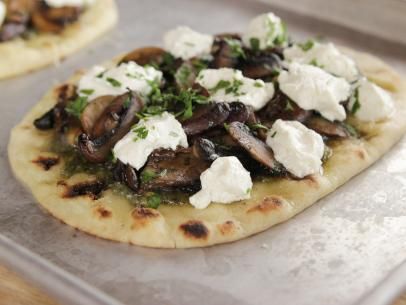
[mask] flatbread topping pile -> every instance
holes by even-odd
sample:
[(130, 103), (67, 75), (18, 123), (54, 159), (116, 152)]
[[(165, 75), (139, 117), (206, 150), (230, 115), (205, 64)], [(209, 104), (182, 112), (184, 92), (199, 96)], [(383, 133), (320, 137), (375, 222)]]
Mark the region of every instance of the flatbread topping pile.
[[(66, 83), (51, 91), (13, 131), (9, 149), (11, 162), (17, 174), (31, 189), (39, 201), (49, 212), (71, 225), (101, 237), (155, 247), (184, 247), (205, 246), (239, 239), (265, 229), (291, 217), (333, 190), (373, 162), (394, 144), (406, 128), (401, 118), (406, 108), (401, 83), (383, 63), (366, 55), (339, 48), (330, 42), (312, 39), (296, 43), (289, 37), (285, 23), (272, 12), (254, 17), (242, 34), (203, 34), (184, 26), (177, 27), (164, 34), (162, 47), (139, 48), (118, 59), (79, 73)], [(386, 82), (379, 74), (362, 73), (372, 66), (379, 67), (393, 78)], [(25, 172), (33, 172), (23, 177), (22, 164), (26, 164)], [(380, 79), (380, 87), (373, 79)]]

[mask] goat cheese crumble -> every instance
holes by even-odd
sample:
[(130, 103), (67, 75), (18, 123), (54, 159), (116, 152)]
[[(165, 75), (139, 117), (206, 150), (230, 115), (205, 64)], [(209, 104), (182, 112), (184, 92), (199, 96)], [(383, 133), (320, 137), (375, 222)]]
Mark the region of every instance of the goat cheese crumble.
[(115, 145), (113, 149), (114, 156), (123, 163), (131, 165), (134, 168), (138, 170), (143, 167), (152, 151), (159, 148), (175, 150), (178, 146), (184, 147), (188, 147), (187, 137), (179, 121), (175, 117), (175, 116), (167, 112), (163, 112), (162, 114), (141, 119), (138, 123), (134, 125), (130, 131), (119, 141)]
[(196, 82), (206, 89), (210, 95), (209, 99), (214, 102), (233, 102), (238, 101), (247, 105), (252, 106), (254, 110), (258, 110), (265, 106), (269, 100), (273, 97), (275, 91), (273, 83), (266, 83), (261, 80), (256, 80), (244, 77), (241, 71), (228, 68), (223, 68), (219, 69), (206, 69), (201, 71), (197, 77)]
[(187, 60), (194, 57), (202, 57), (210, 55), (213, 42), (214, 38), (210, 35), (202, 34), (193, 30), (188, 27), (184, 26), (180, 26), (165, 33), (163, 40), (164, 40), (164, 46), (165, 50), (172, 54), (173, 56)]
[(336, 77), (315, 66), (291, 63), (288, 71), (282, 71), (278, 77), (279, 86), (282, 92), (284, 93), (302, 108), (306, 110), (317, 110), (322, 116), (331, 121), (337, 120), (342, 121), (346, 118), (346, 113), (344, 107), (341, 103), (349, 98), (351, 91), (351, 86), (345, 79)]
[(207, 207), (212, 202), (226, 204), (250, 198), (253, 185), (250, 174), (243, 166), (236, 156), (230, 156), (228, 157), (219, 157), (211, 164), (210, 168), (206, 170), (201, 174), (200, 178), (202, 186), (201, 190), (189, 198), (190, 203), (196, 208), (203, 209)]
[(308, 128), (298, 121), (286, 121), (278, 119), (267, 133), (266, 143), (273, 150), (276, 160), (282, 164), (287, 170), (298, 178), (302, 178), (308, 175), (322, 172), (322, 159), (324, 152), (324, 143), (322, 138), (319, 134)]
[(108, 69), (101, 66), (94, 66), (91, 70), (81, 77), (78, 84), (78, 94), (82, 96), (87, 96), (89, 102), (98, 97), (106, 95), (120, 95), (124, 93), (129, 89), (138, 92), (142, 97), (146, 97), (151, 92), (153, 84), (160, 83), (162, 79), (162, 72), (150, 66), (146, 67), (141, 66), (132, 61), (127, 63), (123, 63), (118, 66)]

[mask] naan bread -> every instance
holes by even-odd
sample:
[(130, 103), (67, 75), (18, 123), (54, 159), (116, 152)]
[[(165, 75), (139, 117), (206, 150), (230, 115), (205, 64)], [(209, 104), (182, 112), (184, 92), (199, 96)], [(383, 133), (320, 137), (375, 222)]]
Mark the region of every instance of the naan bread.
[(62, 33), (56, 34), (41, 33), (28, 39), (19, 38), (4, 42), (0, 42), (0, 79), (3, 79), (27, 73), (56, 62), (77, 51), (96, 39), (112, 28), (117, 22), (118, 18), (117, 9), (114, 0), (97, 0), (94, 4), (85, 11), (76, 22), (66, 26)]
[[(288, 220), (326, 195), (372, 164), (393, 146), (406, 131), (406, 83), (392, 69), (375, 57), (354, 51), (346, 50), (358, 63), (363, 73), (381, 86), (391, 90), (395, 101), (396, 113), (390, 119), (377, 123), (361, 123), (352, 118), (348, 119), (361, 131), (362, 138), (337, 141), (333, 147), (333, 155), (324, 165), (324, 174), (298, 180), (275, 178), (267, 182), (258, 182), (254, 184), (251, 200), (226, 205), (212, 204), (206, 209), (198, 210), (189, 205), (176, 206), (162, 205), (157, 209), (138, 208), (129, 203), (125, 198), (115, 194), (110, 190), (104, 191), (99, 199), (94, 199), (87, 195), (71, 198), (66, 197), (67, 186), (82, 182), (94, 181), (94, 177), (84, 174), (75, 175), (66, 180), (60, 175), (63, 160), (59, 160), (57, 155), (49, 152), (48, 143), (52, 136), (52, 131), (38, 131), (32, 122), (52, 107), (55, 103), (55, 91), (51, 90), (24, 118), (12, 131), (8, 151), (12, 168), (16, 175), (32, 192), (37, 201), (51, 214), (69, 225), (96, 236), (108, 239), (150, 247), (175, 248), (200, 247), (238, 240), (264, 230), (276, 224)], [(46, 166), (37, 161), (41, 158), (46, 159), (50, 157), (56, 164), (45, 171)]]

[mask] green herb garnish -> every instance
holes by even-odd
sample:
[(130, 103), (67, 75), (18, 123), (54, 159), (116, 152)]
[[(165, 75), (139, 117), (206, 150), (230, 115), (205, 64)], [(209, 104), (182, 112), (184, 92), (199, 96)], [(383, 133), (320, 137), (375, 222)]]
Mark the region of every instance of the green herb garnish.
[(323, 69), (324, 67), (324, 66), (318, 63), (316, 59), (312, 59), (309, 63), (309, 65), (312, 65), (319, 68)]
[(240, 41), (236, 39), (228, 38), (224, 38), (224, 40), (230, 48), (231, 50), (231, 56), (235, 58), (239, 58), (246, 59), (246, 55), (243, 49)]
[(82, 89), (81, 88), (80, 93), (87, 95), (89, 95), (93, 94), (95, 90), (93, 89)]
[(294, 110), (294, 107), (291, 101), (288, 99), (286, 102), (285, 111), (290, 111)]
[(155, 172), (145, 169), (147, 170), (142, 171), (140, 177), (142, 183), (147, 183), (151, 181), (157, 177), (158, 176)]
[(250, 38), (250, 44), (251, 48), (254, 52), (258, 52), (260, 49), (260, 42), (258, 38)]
[(258, 88), (261, 88), (265, 86), (260, 82), (258, 81), (255, 81), (254, 86)]
[(246, 190), (246, 194), (250, 194), (252, 190), (253, 189), (249, 188)]
[(351, 113), (354, 114), (361, 108), (361, 105), (359, 101), (359, 88), (356, 88), (354, 92), (354, 94), (352, 98), (351, 97), (351, 101), (353, 104), (351, 108)]
[(137, 141), (140, 139), (145, 139), (148, 135), (149, 131), (148, 130), (145, 126), (141, 126), (133, 129), (132, 130), (136, 135), (136, 137), (132, 140)]
[(298, 45), (302, 50), (306, 52), (307, 51), (311, 49), (312, 49), (315, 44), (314, 40), (308, 39), (310, 40), (308, 40), (304, 43), (298, 43)]
[(110, 83), (113, 87), (121, 87), (122, 84), (120, 84), (122, 83), (113, 78), (109, 77), (105, 79), (107, 80), (106, 81)]
[(86, 106), (87, 106), (88, 100), (87, 102), (87, 97), (83, 96), (79, 96), (74, 100), (69, 103), (65, 108), (66, 112), (78, 118), (80, 118), (81, 114)]
[(266, 126), (262, 124), (258, 123), (254, 124), (253, 124), (249, 126), (251, 129), (256, 130), (261, 129), (268, 130), (270, 129)]
[(271, 135), (271, 138), (274, 138), (277, 133), (275, 130)]
[(153, 194), (147, 197), (147, 206), (150, 208), (157, 209), (161, 203), (162, 200), (160, 195), (156, 193), (153, 193)]

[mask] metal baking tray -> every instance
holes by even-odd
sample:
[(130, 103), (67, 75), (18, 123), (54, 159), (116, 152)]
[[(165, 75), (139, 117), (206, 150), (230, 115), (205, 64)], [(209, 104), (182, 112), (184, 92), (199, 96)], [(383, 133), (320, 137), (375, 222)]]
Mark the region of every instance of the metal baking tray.
[(273, 10), (284, 18), (295, 38), (322, 34), (336, 42), (379, 55), (406, 76), (406, 46), (386, 42), (372, 36), (357, 33), (347, 28), (318, 21), (284, 11), (275, 10), (267, 4), (240, 0), (204, 1), (172, 0), (118, 0), (121, 16), (120, 23), (114, 31), (84, 50), (53, 67), (15, 79), (1, 82), (0, 179), (0, 262), (10, 266), (66, 304), (178, 304), (230, 304), (237, 305), (288, 304), (303, 305), (316, 303), (330, 305), (355, 304), (365, 297), (369, 304), (386, 304), (404, 288), (405, 268), (400, 268), (371, 294), (374, 287), (390, 274), (406, 257), (406, 140), (404, 139), (380, 161), (339, 189), (289, 221), (264, 232), (238, 242), (201, 249), (177, 250), (150, 249), (98, 239), (72, 229), (45, 213), (34, 201), (31, 195), (13, 177), (7, 159), (7, 146), (10, 130), (51, 86), (68, 78), (76, 69), (90, 66), (137, 47), (148, 45), (160, 45), (163, 32), (181, 23), (207, 33), (241, 31), (251, 18), (260, 13)]

